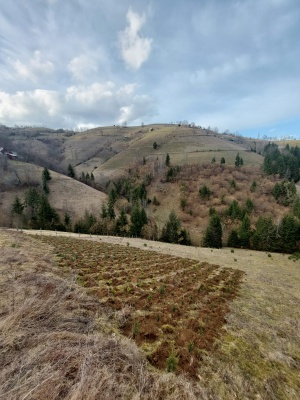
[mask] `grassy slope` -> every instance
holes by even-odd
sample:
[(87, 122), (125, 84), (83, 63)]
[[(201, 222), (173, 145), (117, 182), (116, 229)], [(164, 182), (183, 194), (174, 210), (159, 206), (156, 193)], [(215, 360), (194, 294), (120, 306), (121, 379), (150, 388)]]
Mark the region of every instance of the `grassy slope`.
[[(128, 147), (98, 167), (94, 172), (95, 177), (108, 176), (110, 177), (119, 175), (126, 171), (131, 164), (137, 163), (141, 163), (144, 157), (149, 161), (158, 159), (161, 164), (164, 164), (167, 152), (169, 153), (173, 165), (180, 165), (210, 162), (214, 156), (218, 162), (223, 156), (229, 164), (233, 164), (238, 151), (243, 158), (246, 165), (260, 165), (264, 159), (260, 155), (255, 153), (246, 151), (244, 147), (229, 141), (223, 140), (222, 135), (216, 135), (200, 129), (185, 127), (179, 127), (175, 125), (160, 125), (153, 127), (154, 131), (143, 129), (143, 134), (139, 135), (128, 143)], [(156, 141), (159, 147), (154, 151), (153, 144)]]
[[(62, 216), (67, 210), (72, 218), (78, 217), (84, 215), (85, 209), (96, 214), (100, 211), (102, 203), (107, 201), (107, 195), (64, 175), (59, 174), (50, 170), (52, 179), (49, 183), (50, 192), (49, 197), (50, 203)], [(30, 164), (14, 161), (9, 161), (8, 166), (8, 171), (1, 175), (0, 179), (0, 183), (11, 187), (1, 191), (0, 203), (1, 217), (0, 226), (9, 223), (10, 219), (10, 213), (11, 205), (16, 195), (23, 199), (26, 191), (32, 185), (40, 185), (43, 168)], [(19, 181), (21, 184), (14, 185)]]
[[(193, 399), (260, 399), (264, 400), (279, 399), (298, 399), (300, 395), (299, 375), (300, 367), (299, 336), (300, 304), (300, 285), (299, 262), (292, 262), (286, 255), (240, 250), (235, 250), (233, 254), (230, 249), (212, 250), (204, 248), (186, 247), (136, 239), (101, 237), (101, 240), (153, 250), (166, 254), (178, 255), (227, 267), (243, 269), (246, 273), (239, 297), (233, 301), (223, 335), (216, 345), (216, 352), (204, 354), (202, 364), (199, 370), (199, 380), (195, 389), (180, 377), (175, 378), (171, 375), (155, 375), (149, 390), (149, 372), (146, 366), (138, 367), (132, 356), (137, 354), (132, 344), (128, 348), (128, 341), (122, 341), (120, 350), (128, 355), (124, 362), (132, 366), (127, 371), (134, 371), (130, 382), (138, 389), (137, 398), (152, 398)], [(51, 351), (51, 338), (55, 337), (57, 349), (63, 342), (67, 350), (61, 353), (56, 360), (57, 365), (64, 364), (68, 354), (70, 336), (72, 334), (74, 358), (79, 365), (79, 371), (90, 371), (79, 376), (80, 384), (73, 387), (79, 390), (85, 389), (85, 398), (96, 398), (91, 396), (92, 390), (98, 390), (100, 383), (104, 384), (100, 377), (104, 372), (100, 361), (99, 371), (94, 369), (92, 351), (96, 351), (83, 337), (79, 340), (76, 324), (68, 334), (62, 325), (58, 325), (60, 333), (54, 334), (55, 324), (43, 335), (35, 335), (35, 340), (27, 343), (33, 347), (21, 348), (25, 341), (21, 341), (29, 332), (31, 318), (38, 311), (34, 308), (27, 316), (27, 328), (24, 327), (25, 319), (21, 319), (21, 324), (12, 323), (20, 315), (19, 302), (22, 296), (22, 291), (17, 291), (15, 313), (10, 312), (13, 295), (10, 289), (10, 294), (2, 298), (11, 314), (3, 314), (1, 323), (5, 323), (5, 349), (10, 342), (10, 350), (16, 358), (23, 356), (23, 369), (11, 376), (11, 388), (16, 388), (24, 395), (37, 384), (36, 391), (46, 388), (53, 390), (59, 385), (57, 378), (64, 379), (66, 386), (70, 382), (63, 376), (53, 374), (53, 369), (48, 370), (44, 380), (49, 377), (49, 382), (43, 382), (44, 360), (40, 363), (40, 385), (32, 373), (28, 373), (22, 387), (18, 383), (27, 370), (33, 353), (36, 362), (39, 362), (39, 340), (47, 338), (49, 351)], [(20, 288), (19, 283), (32, 269), (39, 272), (37, 283), (46, 272), (49, 280), (54, 272), (58, 273), (55, 265), (51, 264), (52, 273), (45, 263), (51, 260), (50, 249), (39, 243), (39, 247), (30, 245), (31, 251), (35, 252), (35, 259), (24, 263), (14, 282), (14, 288)], [(28, 240), (21, 236), (1, 232), (1, 244), (5, 251), (2, 255), (13, 266), (21, 261), (18, 257), (28, 257), (32, 254), (26, 244)], [(112, 386), (119, 387), (115, 380), (124, 384), (128, 375), (122, 375), (124, 364), (118, 374), (112, 365), (115, 355), (111, 348), (111, 362), (107, 360), (105, 377), (110, 380), (110, 387), (104, 386), (109, 399), (109, 391)], [(112, 328), (110, 322), (103, 324), (106, 320), (105, 311), (98, 319), (98, 324), (92, 330), (93, 346), (101, 344), (102, 348), (106, 348), (100, 338)], [(82, 301), (86, 302), (84, 294), (80, 303), (76, 288), (71, 301), (78, 306), (78, 316), (82, 311)], [(74, 339), (77, 343), (84, 342), (84, 356), (80, 359)], [(35, 319), (35, 333), (45, 325), (44, 320)], [(65, 300), (62, 296), (59, 306), (59, 313), (63, 312)], [(53, 321), (62, 324), (59, 314), (55, 314)], [(8, 289), (3, 283), (7, 276), (3, 275), (1, 288)], [(92, 317), (91, 311), (84, 313), (90, 321)], [(3, 369), (2, 382), (9, 370)], [(46, 303), (50, 308), (52, 299), (50, 295)], [(31, 303), (28, 296), (26, 305)], [(90, 298), (91, 305), (96, 301)], [(141, 372), (136, 376), (137, 368)], [(68, 321), (75, 322), (73, 317)], [(41, 258), (41, 250), (45, 254)], [(151, 392), (156, 387), (156, 393)], [(89, 310), (94, 309), (90, 304)], [(107, 330), (103, 332), (105, 325)]]

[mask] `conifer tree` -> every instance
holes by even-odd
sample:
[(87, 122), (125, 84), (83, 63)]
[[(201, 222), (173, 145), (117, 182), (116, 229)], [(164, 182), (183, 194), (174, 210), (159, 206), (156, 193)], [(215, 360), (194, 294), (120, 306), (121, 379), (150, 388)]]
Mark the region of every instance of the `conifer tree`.
[(69, 164), (68, 167), (68, 176), (72, 178), (75, 178), (75, 172), (71, 164)]
[[(132, 210), (131, 215), (130, 235), (133, 236), (137, 237), (141, 237), (142, 228), (145, 223), (145, 211), (142, 207), (142, 210), (144, 210), (144, 212), (140, 211), (138, 204), (135, 204)], [(147, 216), (146, 218), (146, 223), (147, 221)]]
[(278, 250), (283, 252), (292, 253), (298, 250), (300, 250), (299, 245), (297, 249), (297, 243), (300, 239), (300, 226), (295, 217), (290, 214), (288, 214), (283, 217), (278, 227), (277, 235), (278, 239)]
[(31, 217), (31, 219), (35, 218), (38, 207), (39, 201), (39, 197), (40, 197), (36, 189), (34, 188), (30, 188), (25, 194), (25, 205), (26, 209), (28, 206), (30, 211)]
[(24, 208), (24, 204), (22, 204), (18, 196), (16, 196), (12, 205), (12, 212), (20, 216), (21, 215), (22, 215)]
[(255, 230), (251, 238), (251, 245), (254, 249), (259, 250), (269, 251), (276, 250), (276, 231), (277, 229), (272, 220), (271, 217), (259, 217), (257, 221), (255, 226)]
[(120, 214), (116, 221), (116, 233), (123, 236), (126, 232), (126, 228), (125, 228), (128, 223), (127, 217), (126, 214), (124, 207), (121, 210)]
[(239, 167), (245, 164), (244, 163), (242, 156), (241, 158), (238, 152), (235, 160), (235, 166), (237, 167)]
[(227, 245), (229, 247), (239, 248), (240, 246), (240, 242), (238, 232), (236, 229), (233, 229), (230, 233), (228, 238)]
[(179, 231), (181, 224), (174, 210), (172, 210), (166, 223), (163, 228), (161, 238), (162, 241), (169, 243), (178, 243), (179, 233)]
[(201, 186), (199, 190), (199, 196), (200, 194), (201, 199), (205, 199), (209, 200), (211, 193), (211, 192), (207, 185), (206, 186), (205, 184)]
[(170, 157), (168, 153), (167, 153), (165, 162), (166, 166), (170, 166)]
[(222, 248), (222, 227), (220, 217), (217, 215), (219, 214), (215, 214), (211, 216), (208, 228), (206, 230), (203, 240), (203, 246), (206, 247), (218, 248)]
[(112, 198), (110, 198), (108, 202), (107, 212), (108, 216), (111, 220), (116, 218), (115, 217), (116, 215), (115, 216), (114, 206), (114, 202)]
[(50, 181), (52, 178), (48, 169), (45, 167), (42, 173), (42, 188), (45, 194), (49, 194), (49, 190), (48, 181)]
[(104, 203), (102, 203), (101, 212), (100, 214), (102, 219), (105, 219), (108, 215), (107, 208)]
[(242, 223), (239, 229), (239, 239), (241, 247), (248, 248), (249, 246), (251, 234), (251, 229), (250, 220), (248, 214), (245, 214), (244, 219), (243, 217)]
[(50, 181), (52, 178), (48, 169), (48, 168), (45, 167), (43, 170), (42, 175), (42, 179), (46, 181)]
[(299, 220), (300, 218), (300, 196), (298, 195), (297, 195), (294, 200), (293, 205), (293, 215), (297, 217)]

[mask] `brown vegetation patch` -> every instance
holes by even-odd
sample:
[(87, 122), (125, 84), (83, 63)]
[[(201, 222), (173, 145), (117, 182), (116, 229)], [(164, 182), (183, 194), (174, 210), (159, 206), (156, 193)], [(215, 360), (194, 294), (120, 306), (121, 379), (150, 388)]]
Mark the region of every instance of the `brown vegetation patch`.
[(167, 369), (170, 351), (177, 355), (176, 372), (184, 372), (196, 378), (202, 351), (212, 350), (215, 339), (220, 335), (228, 309), (228, 302), (236, 295), (242, 275), (241, 271), (228, 268), (223, 270), (218, 266), (191, 260), (123, 246), (58, 237), (49, 237), (41, 236), (41, 240), (53, 246), (60, 259), (59, 264), (62, 268), (72, 269), (76, 273), (77, 281), (98, 296), (103, 306), (108, 306), (118, 311), (129, 310), (120, 320), (120, 329), (127, 336), (134, 339), (145, 351), (150, 362), (158, 368)]

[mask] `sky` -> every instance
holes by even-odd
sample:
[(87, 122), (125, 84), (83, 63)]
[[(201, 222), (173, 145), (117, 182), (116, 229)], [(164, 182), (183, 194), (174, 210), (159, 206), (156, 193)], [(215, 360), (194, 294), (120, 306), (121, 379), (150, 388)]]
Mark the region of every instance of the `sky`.
[(205, 127), (217, 128), (221, 133), (225, 130), (254, 137), (279, 137), (289, 135), (300, 138), (300, 0), (64, 0), (0, 0), (0, 123), (9, 126), (20, 125), (43, 126), (52, 128), (79, 129), (118, 124), (134, 125), (186, 121)]

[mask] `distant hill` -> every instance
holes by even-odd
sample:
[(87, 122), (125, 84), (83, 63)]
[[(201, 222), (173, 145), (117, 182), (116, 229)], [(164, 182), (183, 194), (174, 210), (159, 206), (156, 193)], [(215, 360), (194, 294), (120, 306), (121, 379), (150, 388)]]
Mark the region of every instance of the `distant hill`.
[[(58, 212), (62, 217), (66, 211), (73, 220), (83, 216), (86, 210), (95, 214), (100, 213), (101, 205), (107, 201), (107, 195), (74, 179), (50, 170), (52, 179), (49, 183), (50, 191), (48, 198), (50, 203)], [(33, 164), (16, 161), (8, 160), (5, 172), (2, 170), (0, 176), (0, 226), (11, 226), (11, 206), (16, 195), (23, 201), (26, 191), (31, 187), (41, 188), (41, 179), (43, 168)]]
[[(182, 126), (170, 124), (153, 124), (153, 125), (134, 127), (101, 127), (81, 132), (65, 131), (61, 129), (55, 130), (44, 128), (9, 128), (0, 126), (0, 146), (18, 153), (19, 161), (0, 159), (0, 208), (1, 212), (0, 225), (10, 226), (12, 222), (10, 214), (11, 205), (16, 194), (22, 199), (27, 189), (32, 186), (41, 187), (41, 176), (43, 166), (49, 168), (53, 178), (50, 183), (49, 202), (62, 215), (67, 211), (74, 222), (83, 216), (87, 210), (98, 218), (102, 205), (107, 206), (109, 192), (118, 185), (123, 187), (114, 204), (117, 217), (123, 207), (129, 222), (132, 204), (124, 194), (124, 184), (131, 185), (131, 190), (138, 190), (139, 185), (145, 184), (146, 196), (143, 201), (149, 222), (149, 228), (144, 237), (151, 237), (153, 228), (160, 234), (171, 210), (175, 211), (184, 227), (189, 230), (193, 244), (200, 244), (209, 220), (209, 209), (213, 208), (222, 215), (235, 199), (243, 208), (249, 199), (254, 206), (251, 216), (251, 223), (253, 227), (259, 216), (269, 215), (275, 220), (279, 220), (290, 209), (277, 203), (272, 194), (273, 187), (279, 177), (264, 177), (261, 168), (264, 158), (261, 154), (266, 142), (192, 126)], [(231, 230), (238, 227), (240, 222), (224, 218), (224, 241), (226, 241)], [(199, 188), (206, 184), (211, 192), (209, 199), (204, 200), (199, 197)], [(76, 173), (76, 180), (67, 176), (70, 164)], [(236, 167), (235, 163), (237, 155), (243, 159), (243, 167)], [(257, 185), (257, 191), (250, 191), (253, 180)], [(167, 154), (170, 160), (170, 165), (166, 166)]]

